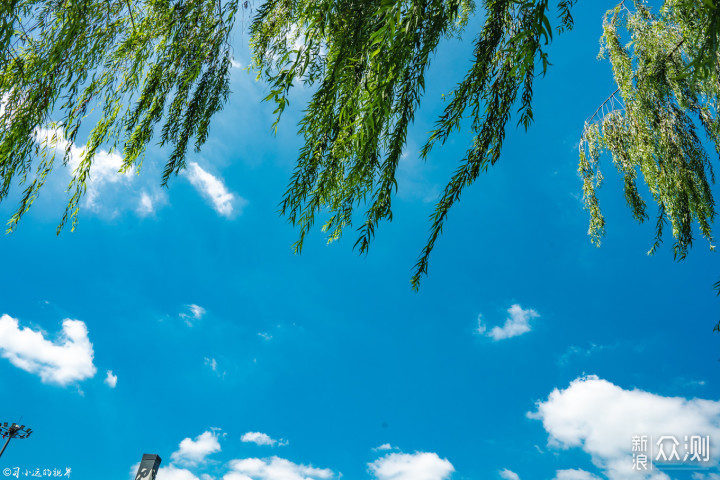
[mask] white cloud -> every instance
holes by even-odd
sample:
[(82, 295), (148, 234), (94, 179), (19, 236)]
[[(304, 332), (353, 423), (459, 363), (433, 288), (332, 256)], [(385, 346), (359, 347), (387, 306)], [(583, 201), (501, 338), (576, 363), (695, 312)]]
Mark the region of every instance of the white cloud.
[(280, 446), (284, 446), (288, 444), (287, 440), (282, 439), (278, 440), (272, 438), (268, 435), (264, 433), (258, 432), (246, 432), (241, 438), (241, 442), (254, 443), (260, 445), (264, 445), (275, 446), (276, 444)]
[(204, 363), (205, 365), (210, 367), (212, 371), (216, 373), (220, 378), (224, 378), (227, 372), (226, 371), (222, 371), (219, 369), (219, 365), (216, 359), (208, 357), (204, 357)]
[(194, 439), (186, 438), (180, 442), (178, 450), (171, 455), (171, 460), (182, 465), (190, 466), (194, 466), (203, 462), (207, 456), (213, 453), (219, 452), (221, 448), (216, 435), (215, 431), (205, 431)]
[(219, 215), (229, 218), (236, 214), (241, 214), (244, 207), (247, 203), (247, 200), (228, 191), (223, 181), (206, 171), (195, 162), (189, 162), (185, 174), (193, 187), (210, 201), (213, 207)]
[(387, 443), (386, 443), (374, 448), (373, 447), (373, 451), (382, 451), (393, 450), (394, 448), (391, 444)]
[(155, 211), (152, 198), (147, 192), (143, 192), (139, 201), (138, 206), (136, 210), (140, 216), (146, 216), (154, 214)]
[[(135, 181), (138, 177), (132, 167), (120, 173), (124, 162), (122, 156), (115, 152), (99, 149), (93, 158), (89, 178), (86, 183), (86, 191), (81, 204), (85, 209), (102, 217), (114, 218), (123, 210), (133, 210), (140, 217), (152, 216), (162, 206), (168, 203), (167, 196), (164, 190), (158, 188), (150, 181), (150, 177), (146, 176), (146, 180), (139, 184)], [(87, 146), (79, 147), (65, 138), (62, 128), (58, 127), (36, 129), (35, 134), (36, 141), (41, 145), (55, 151), (56, 154), (64, 155), (65, 151), (69, 151), (68, 162), (69, 169), (74, 173), (80, 164)]]
[(201, 319), (206, 313), (206, 309), (196, 304), (190, 304), (185, 306), (187, 310), (186, 312), (181, 312), (179, 315), (180, 318), (184, 319), (188, 326), (193, 326), (193, 321)]
[(5, 93), (0, 99), (0, 118), (4, 115), (7, 103), (9, 99), (9, 93)]
[(63, 386), (95, 376), (96, 368), (93, 363), (94, 354), (92, 345), (88, 337), (88, 330), (84, 322), (77, 320), (65, 319), (62, 323), (62, 331), (56, 341), (47, 340), (41, 331), (35, 331), (27, 327), (20, 328), (18, 321), (5, 313), (0, 318), (0, 348), (1, 356), (8, 359), (15, 366), (31, 373), (39, 375), (43, 382), (52, 383)]
[[(99, 202), (99, 190), (109, 184), (132, 181), (133, 173), (132, 167), (122, 174), (118, 173), (123, 165), (123, 158), (116, 153), (100, 149), (93, 158), (89, 178), (86, 184), (87, 188), (84, 198), (84, 205), (95, 212), (100, 211), (103, 204)], [(82, 157), (86, 150), (86, 146), (78, 147), (66, 139), (61, 128), (41, 128), (36, 131), (36, 138), (39, 144), (53, 148), (60, 153), (69, 150), (68, 164), (74, 173), (81, 163)]]
[(113, 374), (112, 370), (107, 370), (106, 377), (104, 381), (110, 388), (115, 388), (117, 384), (117, 375)]
[(496, 341), (521, 335), (530, 331), (531, 327), (529, 321), (540, 316), (534, 309), (523, 309), (519, 304), (514, 304), (508, 310), (509, 316), (506, 320), (505, 324), (501, 327), (495, 326), (489, 332), (480, 315), (478, 315), (478, 324), (477, 333), (484, 334)]
[(161, 190), (156, 190), (152, 193), (148, 193), (147, 191), (143, 191), (140, 196), (137, 206), (135, 210), (136, 214), (141, 217), (145, 217), (154, 215), (159, 207), (167, 203), (167, 194)]
[(157, 480), (199, 480), (197, 476), (190, 471), (186, 469), (176, 467), (172, 465), (168, 465), (170, 466), (160, 468), (157, 473)]
[(329, 469), (322, 469), (295, 463), (285, 459), (274, 456), (268, 459), (251, 458), (231, 460), (230, 464), (231, 472), (224, 475), (223, 480), (316, 480), (334, 478), (334, 473)]
[(211, 358), (205, 357), (204, 360), (205, 365), (210, 366), (210, 367), (213, 371), (217, 372), (217, 366), (218, 368), (217, 362), (215, 358)]
[(413, 454), (393, 453), (385, 456), (368, 465), (371, 472), (378, 480), (443, 480), (448, 478), (455, 469), (447, 459), (442, 459), (435, 453), (421, 452), (417, 452)]
[(229, 472), (222, 477), (222, 480), (253, 480), (252, 478), (244, 474), (243, 474), (236, 472)]
[[(637, 389), (626, 390), (596, 376), (588, 376), (576, 379), (564, 390), (555, 389), (544, 402), (537, 402), (537, 411), (528, 413), (529, 418), (540, 419), (549, 435), (548, 445), (565, 449), (578, 447), (590, 454), (594, 465), (603, 470), (610, 480), (618, 480), (643, 478), (664, 479), (670, 478), (656, 468), (651, 476), (632, 470), (632, 436), (645, 435), (656, 440), (665, 435), (674, 435), (681, 441), (685, 436), (698, 435), (720, 438), (720, 402), (700, 399), (687, 399), (679, 397), (665, 397)], [(720, 455), (720, 443), (710, 441), (710, 464), (715, 465)], [(653, 448), (657, 454), (658, 447), (648, 440), (648, 449)]]
[(517, 473), (514, 472), (508, 469), (504, 469), (498, 472), (500, 477), (506, 480), (520, 480), (520, 478)]
[(720, 480), (720, 475), (716, 473), (707, 473), (705, 474), (697, 472), (694, 472), (692, 476), (692, 480)]
[(602, 480), (597, 476), (584, 470), (578, 469), (567, 469), (563, 470), (557, 470), (554, 480)]
[(268, 435), (264, 433), (258, 432), (246, 432), (241, 439), (242, 442), (254, 443), (258, 445), (274, 445), (278, 442), (274, 439), (273, 439)]
[(187, 305), (190, 309), (192, 314), (195, 319), (200, 319), (206, 312), (206, 310), (202, 307), (198, 305), (194, 304)]

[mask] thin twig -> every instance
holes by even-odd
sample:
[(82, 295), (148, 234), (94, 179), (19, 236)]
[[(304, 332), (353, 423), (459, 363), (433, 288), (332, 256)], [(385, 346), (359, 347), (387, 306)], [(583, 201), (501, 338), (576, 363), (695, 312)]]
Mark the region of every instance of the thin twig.
[(669, 54), (668, 54), (666, 59), (671, 59), (671, 58), (683, 44), (685, 42), (685, 38), (683, 38), (674, 48)]
[(616, 94), (620, 91), (620, 90), (619, 86), (598, 108), (591, 116), (586, 119), (585, 123), (591, 123), (594, 118), (598, 113), (607, 103), (611, 101)]
[(131, 22), (133, 26), (133, 32), (136, 33), (136, 28), (134, 20), (134, 18), (131, 6), (129, 2), (129, 0), (126, 0), (126, 4), (127, 4), (131, 20)]

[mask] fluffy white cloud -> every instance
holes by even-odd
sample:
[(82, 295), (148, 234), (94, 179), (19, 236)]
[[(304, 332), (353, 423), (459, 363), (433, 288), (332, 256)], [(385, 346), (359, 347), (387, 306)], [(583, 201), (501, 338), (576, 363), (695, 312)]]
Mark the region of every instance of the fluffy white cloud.
[(268, 459), (251, 458), (231, 460), (230, 465), (231, 471), (224, 475), (223, 480), (313, 480), (334, 478), (334, 473), (329, 469), (322, 469), (295, 463), (285, 459), (274, 456)]
[(106, 375), (106, 377), (104, 381), (110, 388), (115, 388), (117, 384), (117, 375), (114, 375), (112, 371), (111, 370), (107, 370)]
[(186, 438), (180, 442), (178, 450), (171, 455), (171, 460), (179, 464), (189, 466), (193, 466), (203, 462), (207, 456), (213, 453), (219, 452), (221, 449), (216, 433), (213, 431), (205, 431), (194, 439)]
[(260, 445), (266, 445), (273, 446), (277, 445), (282, 446), (287, 445), (287, 441), (282, 439), (278, 441), (278, 440), (272, 438), (268, 435), (264, 433), (260, 432), (246, 432), (241, 438), (241, 442), (254, 443)]
[(192, 326), (194, 321), (199, 320), (206, 314), (206, 309), (196, 304), (190, 304), (185, 306), (186, 310), (185, 312), (181, 312), (179, 315), (180, 318), (184, 319), (188, 326)]
[(447, 459), (442, 459), (435, 453), (421, 452), (417, 452), (413, 454), (396, 453), (389, 454), (368, 465), (371, 472), (378, 480), (446, 480), (455, 469)]
[(520, 480), (520, 478), (517, 473), (514, 472), (508, 469), (504, 469), (498, 472), (500, 477), (506, 480)]
[(20, 328), (18, 321), (5, 313), (0, 318), (0, 353), (3, 358), (7, 358), (13, 365), (28, 372), (39, 375), (43, 382), (58, 384), (62, 386), (95, 376), (96, 368), (93, 363), (94, 354), (92, 345), (88, 337), (88, 330), (84, 322), (77, 320), (65, 319), (62, 323), (62, 331), (57, 339), (53, 341), (46, 339), (42, 332), (33, 330), (27, 327)]
[(484, 323), (481, 315), (478, 316), (478, 325), (477, 332), (486, 335), (496, 341), (521, 335), (531, 331), (530, 320), (540, 316), (534, 309), (523, 309), (519, 304), (514, 304), (507, 310), (509, 315), (503, 327), (496, 326), (487, 332), (487, 327)]
[(158, 470), (157, 475), (157, 480), (199, 480), (197, 476), (190, 471), (186, 469), (176, 467), (172, 465), (167, 466), (169, 467), (162, 467)]
[[(596, 376), (587, 376), (576, 379), (564, 390), (555, 389), (544, 402), (537, 402), (537, 411), (528, 413), (529, 418), (540, 419), (549, 435), (548, 445), (563, 448), (580, 447), (591, 456), (593, 463), (604, 471), (608, 478), (615, 480), (646, 478), (665, 479), (670, 478), (656, 468), (646, 475), (632, 470), (632, 437), (640, 435), (648, 435), (648, 451), (652, 448), (656, 455), (649, 454), (648, 458), (656, 458), (659, 447), (651, 442), (650, 438), (657, 440), (663, 436), (674, 435), (681, 443), (685, 436), (698, 435), (720, 438), (720, 402), (700, 399), (687, 399), (679, 397), (665, 397), (637, 389), (626, 390)], [(710, 461), (714, 466), (720, 456), (720, 443), (710, 441)], [(670, 450), (664, 443), (664, 450)]]
[(602, 480), (597, 476), (584, 470), (578, 469), (567, 469), (563, 470), (557, 470), (554, 480)]
[(244, 474), (243, 474), (236, 472), (232, 472), (225, 474), (222, 478), (222, 480), (253, 480), (252, 478)]
[(205, 170), (195, 162), (189, 162), (185, 174), (193, 187), (210, 201), (213, 207), (219, 215), (230, 218), (235, 214), (241, 214), (244, 207), (247, 203), (247, 200), (230, 192), (222, 181)]

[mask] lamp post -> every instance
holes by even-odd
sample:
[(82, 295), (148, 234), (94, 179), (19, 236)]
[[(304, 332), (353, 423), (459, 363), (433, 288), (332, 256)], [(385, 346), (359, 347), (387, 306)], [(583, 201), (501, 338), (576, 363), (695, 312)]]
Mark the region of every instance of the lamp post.
[(3, 422), (5, 423), (0, 424), (0, 437), (7, 438), (5, 443), (0, 451), (0, 457), (1, 457), (9, 443), (11, 439), (15, 438), (20, 439), (28, 438), (32, 432), (32, 430), (24, 425), (18, 425), (15, 423), (8, 424), (8, 422)]
[(142, 457), (141, 463), (139, 464), (135, 480), (155, 480), (159, 466), (161, 462), (161, 458), (155, 454), (144, 454)]

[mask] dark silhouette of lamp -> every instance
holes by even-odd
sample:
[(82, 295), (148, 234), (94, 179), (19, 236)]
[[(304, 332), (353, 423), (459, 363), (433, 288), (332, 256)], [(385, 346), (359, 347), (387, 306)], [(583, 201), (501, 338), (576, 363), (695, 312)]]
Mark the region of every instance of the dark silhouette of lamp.
[(0, 438), (7, 438), (6, 442), (0, 451), (0, 457), (1, 457), (9, 443), (13, 438), (20, 439), (24, 439), (29, 437), (33, 430), (23, 425), (18, 425), (15, 423), (8, 424), (8, 422), (0, 423)]

